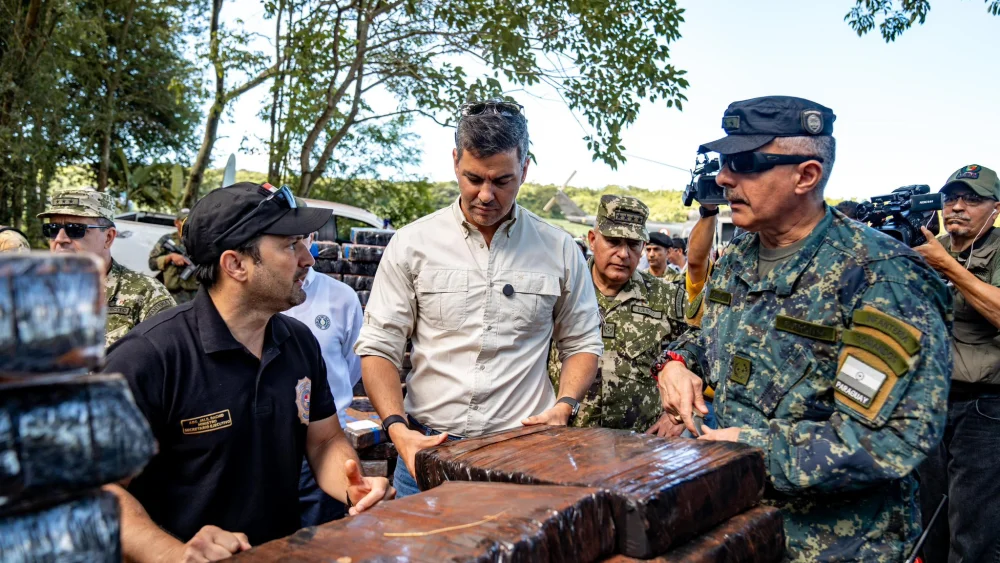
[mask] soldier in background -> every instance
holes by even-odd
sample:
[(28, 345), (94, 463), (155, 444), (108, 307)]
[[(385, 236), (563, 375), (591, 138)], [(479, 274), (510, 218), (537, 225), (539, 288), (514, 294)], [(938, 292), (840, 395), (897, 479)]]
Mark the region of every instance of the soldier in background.
[(30, 251), (30, 246), (24, 234), (15, 228), (0, 226), (0, 253), (5, 252), (25, 252)]
[(653, 232), (648, 235), (649, 239), (645, 247), (645, 255), (649, 263), (648, 273), (654, 277), (664, 279), (669, 282), (675, 282), (683, 280), (683, 275), (668, 267), (667, 255), (669, 250), (673, 248), (673, 241), (668, 235), (657, 232)]
[(42, 233), (49, 241), (50, 251), (54, 253), (70, 253), (89, 252), (98, 256), (106, 264), (105, 288), (107, 307), (106, 346), (110, 346), (127, 333), (136, 325), (159, 312), (175, 305), (173, 298), (162, 284), (151, 278), (128, 269), (112, 259), (110, 250), (117, 234), (114, 222), (114, 201), (110, 194), (98, 192), (92, 188), (70, 188), (53, 193), (50, 204), (38, 217), (47, 221), (42, 225)]
[[(675, 283), (667, 283), (648, 273), (636, 271), (645, 241), (657, 236), (669, 243), (671, 239), (659, 233), (648, 233), (645, 226), (648, 215), (648, 207), (637, 198), (607, 195), (600, 199), (595, 228), (587, 234), (593, 255), (587, 262), (595, 290), (600, 317), (604, 352), (600, 359), (597, 376), (581, 403), (579, 412), (572, 424), (579, 427), (602, 427), (656, 433), (663, 436), (680, 434), (685, 428), (663, 413), (656, 381), (650, 376), (650, 369), (657, 360), (665, 344), (677, 338), (686, 328), (683, 319), (686, 302), (683, 287)], [(554, 346), (550, 353), (549, 373), (555, 389), (559, 387), (560, 364)]]
[[(183, 244), (182, 235), (183, 226), (190, 211), (186, 208), (179, 211), (174, 221), (176, 231), (165, 234), (157, 241), (149, 255), (149, 269), (158, 272), (157, 277), (164, 285), (178, 304), (187, 302), (192, 300), (197, 292), (199, 285), (195, 276), (191, 275), (186, 279), (182, 279), (184, 272), (191, 266), (191, 262), (186, 256), (186, 250)], [(168, 249), (171, 244), (175, 250)]]

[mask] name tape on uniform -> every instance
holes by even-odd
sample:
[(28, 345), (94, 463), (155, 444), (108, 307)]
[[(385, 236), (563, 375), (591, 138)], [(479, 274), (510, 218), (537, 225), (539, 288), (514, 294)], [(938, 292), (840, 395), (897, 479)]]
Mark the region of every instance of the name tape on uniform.
[(222, 411), (188, 419), (181, 420), (182, 431), (185, 435), (206, 433), (232, 426), (231, 411), (227, 409)]

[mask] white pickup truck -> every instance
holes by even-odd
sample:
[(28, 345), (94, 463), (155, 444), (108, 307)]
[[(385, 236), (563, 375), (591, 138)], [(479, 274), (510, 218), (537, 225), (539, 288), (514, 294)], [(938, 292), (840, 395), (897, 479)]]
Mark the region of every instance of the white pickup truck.
[[(149, 269), (148, 262), (149, 254), (158, 239), (164, 234), (174, 231), (174, 215), (139, 211), (119, 214), (115, 219), (118, 235), (111, 249), (111, 254), (115, 260), (131, 269), (154, 277), (156, 273)], [(385, 222), (371, 212), (348, 205), (312, 199), (305, 199), (309, 207), (328, 209), (334, 211), (331, 219), (319, 230), (317, 240), (343, 242), (350, 242), (351, 227), (367, 227), (384, 228)]]

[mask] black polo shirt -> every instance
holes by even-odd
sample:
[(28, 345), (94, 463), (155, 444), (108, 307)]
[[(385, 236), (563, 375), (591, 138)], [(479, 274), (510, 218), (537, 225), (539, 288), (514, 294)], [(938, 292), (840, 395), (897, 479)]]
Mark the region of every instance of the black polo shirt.
[(234, 338), (204, 288), (194, 300), (154, 316), (136, 327), (109, 349), (105, 372), (123, 373), (159, 444), (159, 452), (128, 488), (157, 524), (186, 543), (204, 525), (214, 525), (231, 532), (244, 532), (253, 546), (291, 533), (299, 528), (298, 481), (305, 448), (307, 420), (320, 421), (336, 413), (319, 344), (305, 324), (284, 315), (274, 315), (267, 324), (261, 360), (256, 357)]

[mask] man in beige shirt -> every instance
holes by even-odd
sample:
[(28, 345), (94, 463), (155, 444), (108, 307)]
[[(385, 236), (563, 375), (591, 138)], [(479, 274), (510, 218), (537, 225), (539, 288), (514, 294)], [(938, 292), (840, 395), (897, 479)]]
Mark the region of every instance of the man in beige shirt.
[[(415, 452), (454, 437), (468, 437), (533, 424), (567, 425), (596, 374), (598, 359), (603, 352), (596, 298), (583, 258), (569, 234), (546, 223), (514, 202), (528, 167), (528, 137), (526, 121), (518, 104), (492, 101), (466, 104), (458, 124), (453, 160), (461, 194), (456, 202), (399, 230), (386, 248), (375, 281), (355, 350), (362, 359), (362, 376), (369, 396), (400, 455), (394, 482), (400, 497), (418, 492), (413, 476)], [(546, 369), (549, 342), (554, 341), (563, 364), (559, 388), (554, 394)], [(407, 395), (404, 403), (398, 374), (407, 338), (412, 339), (412, 371), (407, 378)]]

